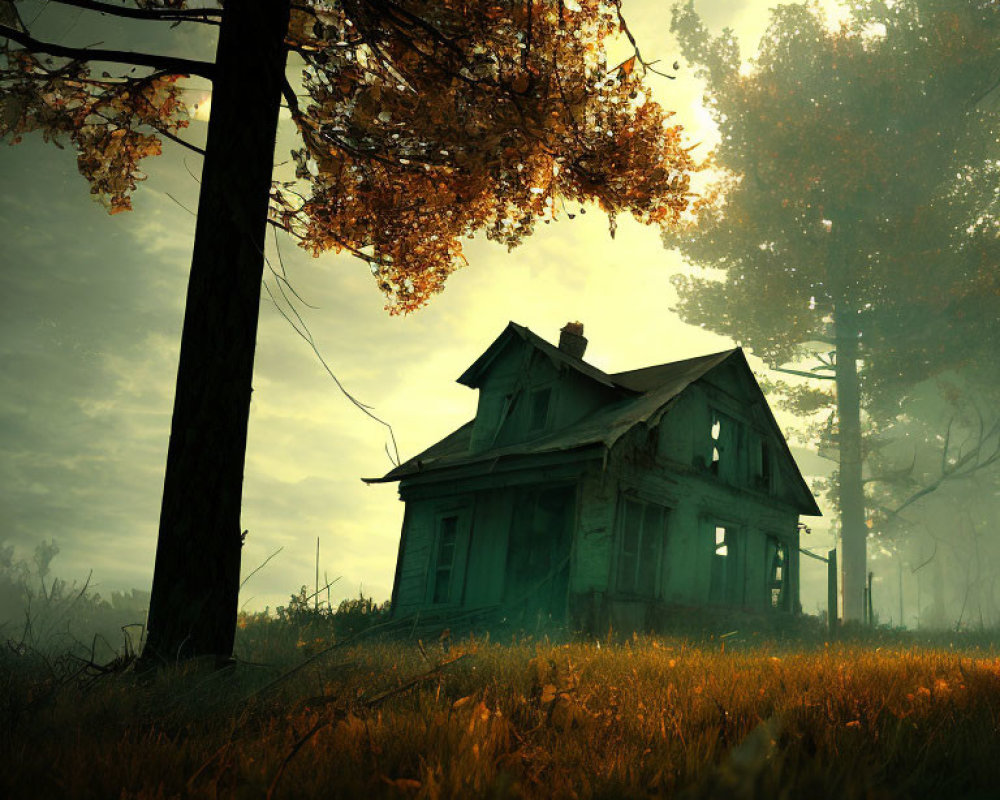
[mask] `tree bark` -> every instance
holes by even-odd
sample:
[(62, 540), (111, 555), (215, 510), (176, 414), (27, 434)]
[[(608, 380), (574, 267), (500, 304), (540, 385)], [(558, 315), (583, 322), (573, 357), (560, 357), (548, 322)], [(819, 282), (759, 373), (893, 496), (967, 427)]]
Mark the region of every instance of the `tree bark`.
[(286, 55), (285, 41), (291, 0), (241, 0), (225, 3), (217, 50), (211, 110), (185, 312), (148, 621), (148, 633), (141, 664), (150, 666), (198, 656), (231, 657), (235, 635), (242, 541), (240, 515), (248, 421), (274, 149)]
[(843, 620), (848, 621), (860, 621), (864, 618), (867, 563), (866, 544), (867, 533), (862, 475), (862, 446), (860, 416), (860, 390), (857, 363), (859, 353), (858, 330), (854, 311), (846, 301), (841, 299), (834, 312), (836, 335), (836, 396), (839, 442), (839, 496), (841, 531)]

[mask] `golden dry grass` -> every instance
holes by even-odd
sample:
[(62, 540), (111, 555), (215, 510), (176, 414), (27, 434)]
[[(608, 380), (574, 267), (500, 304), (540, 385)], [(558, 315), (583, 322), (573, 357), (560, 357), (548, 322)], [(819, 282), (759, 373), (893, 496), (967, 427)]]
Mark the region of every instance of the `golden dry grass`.
[(150, 798), (375, 798), (556, 797), (595, 798), (697, 797), (819, 798), (997, 797), (1000, 785), (1000, 659), (991, 655), (831, 644), (808, 652), (780, 651), (762, 642), (751, 650), (725, 651), (717, 644), (641, 638), (618, 645), (521, 641), (510, 644), (466, 641), (449, 648), (384, 641), (338, 648), (277, 683), (267, 668), (242, 665), (229, 672), (174, 671), (144, 682), (127, 674), (104, 677), (87, 687), (33, 685), (24, 671), (6, 663), (0, 794), (11, 797)]

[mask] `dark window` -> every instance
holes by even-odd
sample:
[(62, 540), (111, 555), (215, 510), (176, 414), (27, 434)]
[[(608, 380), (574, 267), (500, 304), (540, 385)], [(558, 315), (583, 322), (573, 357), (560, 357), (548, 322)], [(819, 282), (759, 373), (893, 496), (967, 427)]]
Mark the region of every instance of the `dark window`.
[(772, 470), (770, 444), (760, 435), (753, 437), (754, 445), (752, 471), (752, 482), (753, 488), (767, 492), (771, 491), (771, 478)]
[(451, 598), (451, 579), (453, 571), (458, 525), (458, 516), (450, 516), (439, 519), (438, 544), (434, 580), (433, 603), (448, 603)]
[(575, 486), (523, 490), (517, 494), (508, 538), (505, 577), (504, 600), (508, 611), (516, 614), (523, 613), (531, 617), (537, 612), (546, 617), (563, 618), (566, 612), (569, 575), (569, 560), (575, 516)]
[(768, 571), (769, 581), (768, 586), (770, 606), (776, 609), (785, 609), (787, 604), (788, 566), (788, 556), (787, 545), (774, 537), (768, 537)]
[(617, 587), (620, 591), (653, 597), (657, 594), (657, 578), (660, 568), (667, 512), (662, 506), (625, 499), (622, 512), (619, 562)]
[(535, 390), (531, 395), (530, 410), (529, 430), (533, 431), (545, 428), (547, 423), (551, 394), (551, 388)]

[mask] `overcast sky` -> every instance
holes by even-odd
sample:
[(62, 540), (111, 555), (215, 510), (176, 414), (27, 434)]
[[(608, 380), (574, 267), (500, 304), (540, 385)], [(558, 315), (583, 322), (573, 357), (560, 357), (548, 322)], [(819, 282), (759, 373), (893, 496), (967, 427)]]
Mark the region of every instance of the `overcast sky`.
[[(150, 585), (185, 290), (197, 203), (198, 156), (168, 142), (163, 156), (144, 161), (149, 178), (134, 196), (135, 212), (111, 217), (91, 197), (76, 169), (74, 153), (30, 137), (16, 147), (0, 147), (0, 525), (0, 540), (14, 544), (20, 557), (28, 557), (38, 541), (54, 537), (62, 551), (52, 568), (59, 577), (83, 579), (92, 568), (98, 592)], [(512, 319), (553, 342), (565, 321), (581, 320), (590, 342), (586, 360), (607, 371), (631, 369), (725, 349), (733, 342), (684, 324), (670, 310), (676, 299), (669, 277), (686, 268), (679, 256), (662, 248), (657, 230), (622, 219), (615, 241), (609, 238), (606, 219), (594, 208), (585, 215), (543, 227), (513, 253), (482, 239), (467, 243), (468, 266), (449, 279), (448, 288), (425, 309), (406, 317), (389, 317), (366, 265), (355, 259), (328, 255), (314, 260), (280, 234), (277, 242), (294, 287), (315, 308), (303, 314), (327, 362), (350, 391), (393, 425), (402, 458), (411, 457), (475, 415), (476, 394), (454, 381)], [(244, 489), (243, 527), (250, 531), (244, 551), (244, 575), (279, 548), (284, 550), (247, 583), (240, 600), (248, 610), (283, 604), (300, 585), (313, 582), (316, 539), (321, 538), (320, 572), (339, 578), (333, 598), (364, 593), (381, 601), (390, 594), (402, 514), (395, 485), (364, 486), (360, 479), (388, 472), (385, 430), (347, 403), (308, 347), (265, 299), (261, 311)], [(702, 88), (683, 62), (675, 82), (653, 77), (655, 96), (706, 150), (715, 135), (700, 102)], [(767, 1), (703, 0), (695, 5), (714, 32), (727, 25), (735, 30), (748, 56), (767, 23)], [(646, 56), (670, 64), (680, 53), (669, 33), (669, 2), (626, 0), (625, 9)], [(103, 38), (100, 19), (44, 11), (37, 24), (38, 34), (85, 45)], [(130, 48), (167, 43), (176, 54), (212, 57), (211, 36), (183, 26), (164, 40), (160, 31), (129, 33)], [(823, 594), (822, 565), (806, 561), (803, 605), (814, 612)], [(804, 545), (824, 550), (833, 544), (822, 523)], [(275, 157), (284, 160), (292, 143), (286, 123)], [(204, 123), (195, 121), (189, 133), (194, 141), (204, 136)], [(276, 262), (275, 241), (269, 236), (268, 256)], [(196, 80), (188, 101), (201, 99)]]

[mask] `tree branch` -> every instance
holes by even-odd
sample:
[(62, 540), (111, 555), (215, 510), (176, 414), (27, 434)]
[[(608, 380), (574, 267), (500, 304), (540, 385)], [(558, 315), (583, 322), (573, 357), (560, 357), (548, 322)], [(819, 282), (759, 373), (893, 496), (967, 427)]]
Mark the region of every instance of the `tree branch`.
[(1000, 86), (1000, 76), (991, 85), (975, 97), (974, 97), (970, 103), (970, 108), (974, 108)]
[(202, 156), (205, 156), (205, 150), (193, 144), (174, 134), (168, 130), (155, 125), (151, 125), (159, 134), (176, 143)]
[(293, 118), (298, 121), (302, 116), (297, 97), (286, 77), (283, 76), (281, 90)]
[(888, 472), (884, 474), (870, 477), (863, 480), (861, 484), (865, 485), (875, 483), (896, 483), (907, 478), (911, 478), (916, 465), (916, 452), (914, 452), (912, 461), (909, 466)]
[(188, 9), (150, 9), (119, 6), (96, 0), (50, 0), (56, 3), (125, 18), (132, 18), (148, 20), (183, 22), (196, 22), (213, 25), (221, 25), (220, 21), (211, 18), (220, 18), (223, 10), (206, 8)]
[(987, 441), (1000, 433), (1000, 422), (996, 423), (988, 432), (981, 433), (979, 441), (974, 448), (962, 456), (953, 464), (949, 464), (947, 460), (948, 447), (951, 431), (950, 421), (942, 453), (942, 474), (933, 481), (911, 495), (894, 509), (886, 511), (887, 519), (891, 520), (901, 512), (921, 498), (932, 493), (949, 481), (968, 477), (1000, 461), (1000, 438), (990, 453), (983, 455)]
[[(628, 26), (621, 7), (621, 0), (612, 0), (612, 4), (616, 10), (620, 29), (626, 36), (633, 49), (635, 58), (644, 69), (662, 77), (674, 80), (677, 77), (653, 68), (658, 61), (649, 62), (644, 59), (639, 49), (637, 41)], [(678, 67), (675, 63), (675, 69)]]
[(771, 370), (781, 373), (803, 377), (824, 380), (836, 380), (836, 377), (832, 375), (826, 375), (803, 371), (777, 367), (772, 367)]
[(935, 537), (934, 542), (934, 547), (931, 555), (923, 562), (917, 566), (911, 568), (911, 574), (914, 574), (918, 571), (932, 562), (936, 555), (938, 542)]
[(450, 38), (432, 24), (419, 15), (414, 14), (392, 0), (381, 0), (380, 2), (369, 3), (375, 8), (376, 13), (388, 14), (395, 22), (401, 18), (406, 23), (423, 30), (430, 35), (431, 39), (451, 50), (461, 61), (465, 62), (465, 55), (461, 48)]
[(27, 34), (4, 25), (0, 25), (0, 35), (21, 45), (29, 52), (46, 54), (81, 61), (102, 61), (139, 66), (145, 66), (175, 74), (190, 75), (195, 74), (213, 81), (215, 73), (215, 65), (211, 63), (181, 58), (136, 52), (70, 47), (41, 41)]

